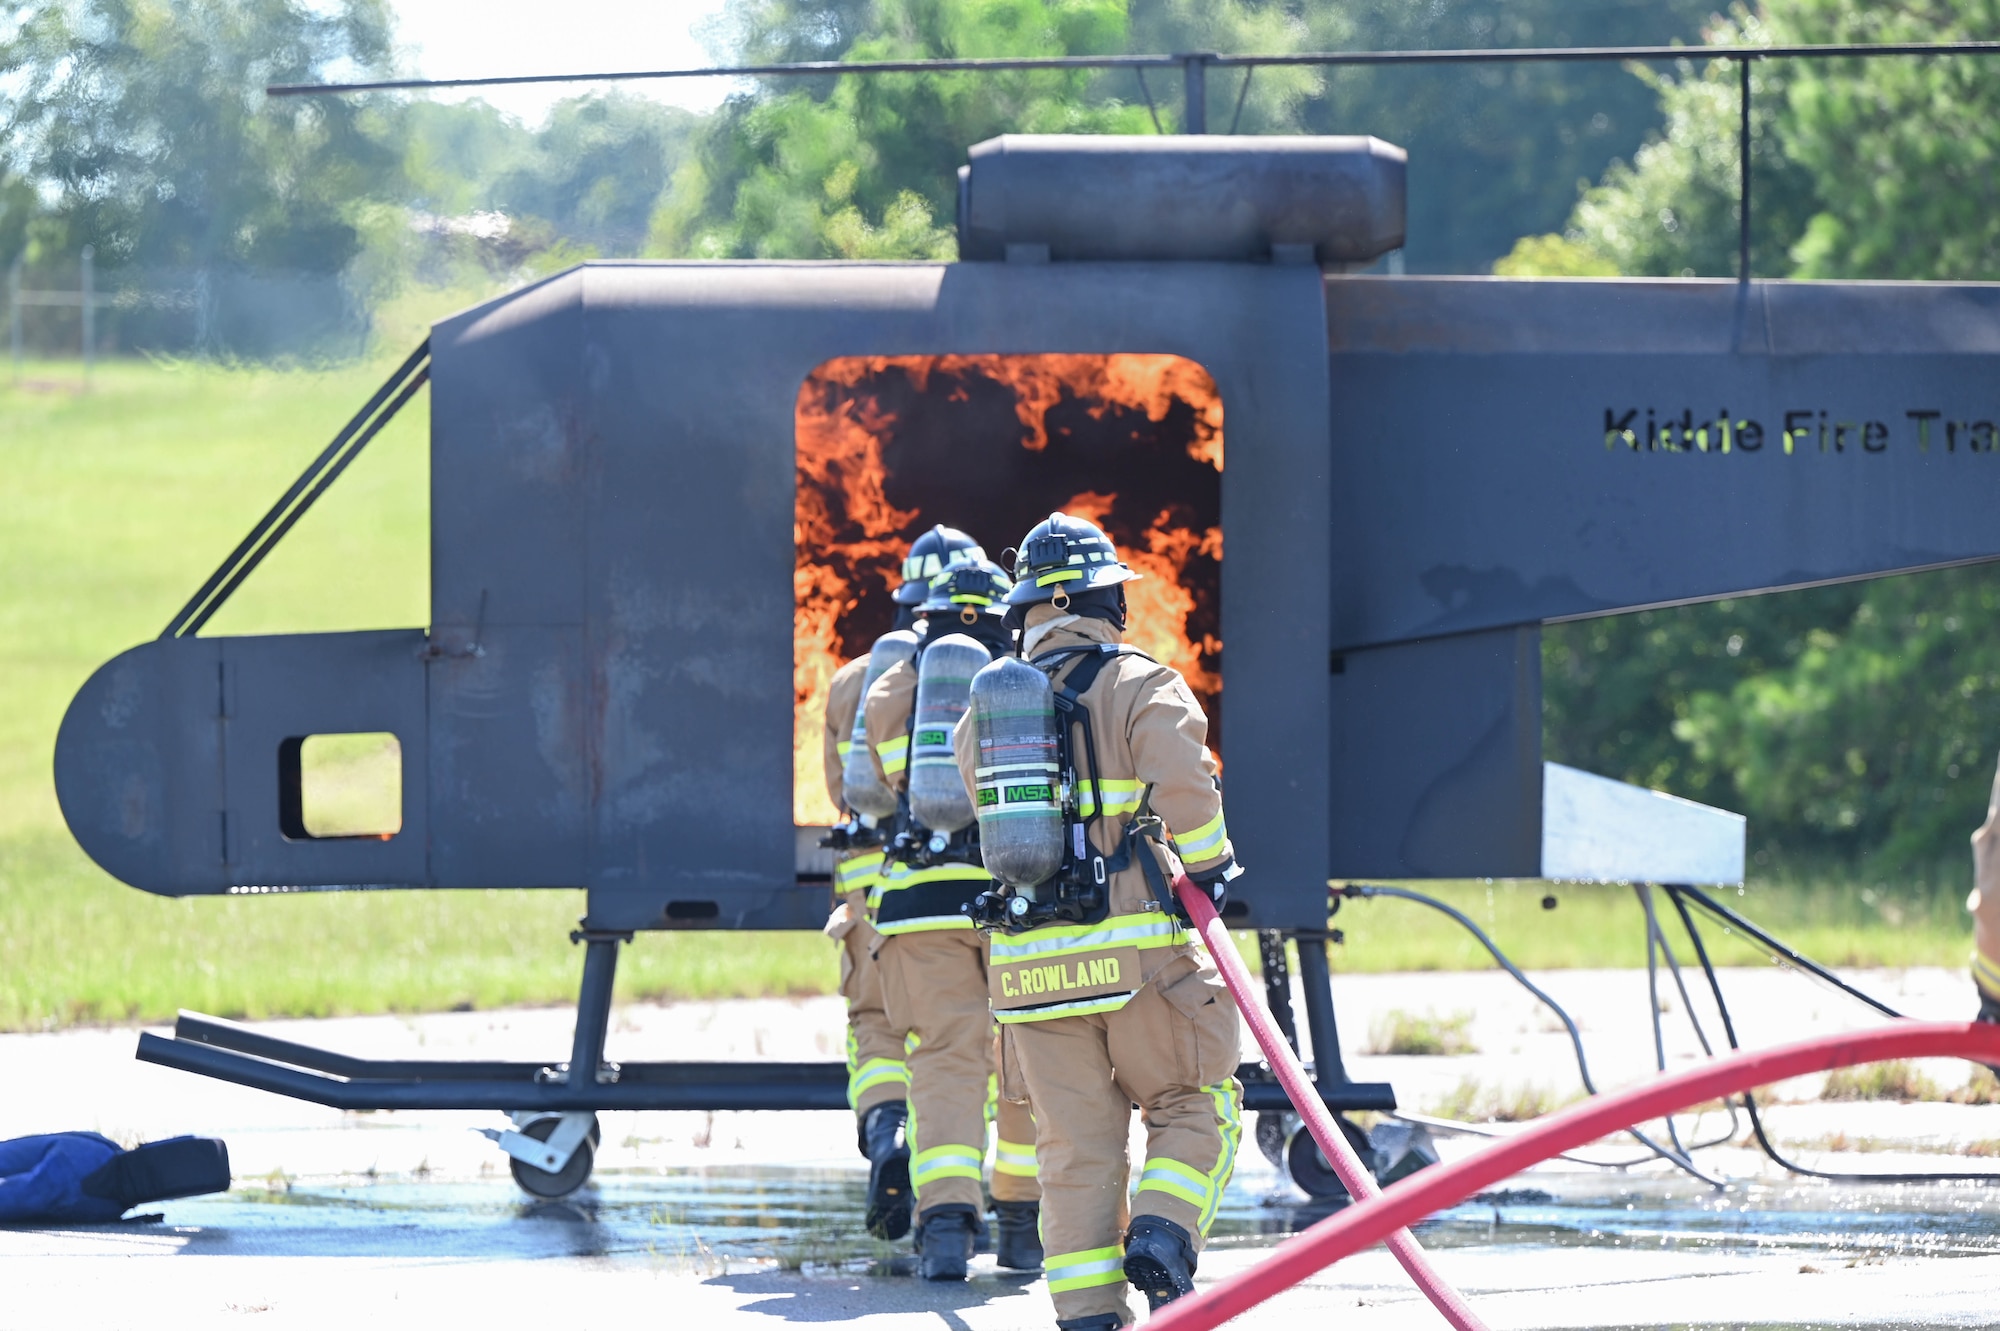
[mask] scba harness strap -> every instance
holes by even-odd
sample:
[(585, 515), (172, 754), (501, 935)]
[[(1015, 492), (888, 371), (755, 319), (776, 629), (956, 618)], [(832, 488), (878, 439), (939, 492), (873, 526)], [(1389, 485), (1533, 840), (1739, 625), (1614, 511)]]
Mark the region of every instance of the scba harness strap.
[[(1108, 855), (1099, 851), (1089, 833), (1091, 826), (1104, 818), (1112, 801), (1096, 752), (1092, 714), (1082, 700), (1106, 665), (1119, 656), (1133, 656), (1159, 664), (1145, 652), (1124, 643), (1059, 648), (1029, 662), (1050, 676), (1059, 720), (1057, 731), (1058, 765), (1071, 778), (1076, 810), (1065, 826), (1066, 850), (1070, 863), (1062, 873), (1075, 875), (1084, 884), (1107, 890), (1110, 877), (1132, 864), (1132, 838), (1122, 828), (1116, 849)], [(1085, 762), (1079, 765), (1074, 748), (1079, 727), (1083, 737)], [(1108, 892), (1091, 913), (1100, 917), (1109, 910)], [(1073, 660), (1075, 664), (1058, 680), (1057, 675)], [(1089, 792), (1088, 812), (1084, 812), (1085, 790)]]

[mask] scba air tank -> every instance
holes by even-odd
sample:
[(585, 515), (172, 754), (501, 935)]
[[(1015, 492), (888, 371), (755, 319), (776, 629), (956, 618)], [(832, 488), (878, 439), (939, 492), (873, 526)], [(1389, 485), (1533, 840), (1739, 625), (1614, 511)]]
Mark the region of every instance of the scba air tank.
[(967, 709), (972, 678), (992, 660), (987, 649), (968, 635), (951, 634), (925, 644), (920, 659), (909, 767), (908, 792), (911, 815), (924, 827), (949, 835), (973, 824), (976, 814), (956, 763), (952, 731)]
[(861, 695), (851, 727), (849, 748), (843, 763), (842, 776), (844, 803), (854, 812), (878, 818), (888, 817), (896, 812), (897, 798), (879, 778), (866, 741), (865, 704), (868, 691), (880, 677), (895, 665), (912, 659), (920, 643), (919, 635), (909, 630), (892, 630), (878, 638), (871, 649)]
[(994, 661), (972, 679), (970, 701), (978, 743), (975, 785), (982, 860), (990, 875), (1013, 888), (1027, 890), (1050, 879), (1062, 866), (1064, 853), (1062, 812), (1059, 793), (1058, 734), (1051, 681), (1042, 670), (1010, 656)]

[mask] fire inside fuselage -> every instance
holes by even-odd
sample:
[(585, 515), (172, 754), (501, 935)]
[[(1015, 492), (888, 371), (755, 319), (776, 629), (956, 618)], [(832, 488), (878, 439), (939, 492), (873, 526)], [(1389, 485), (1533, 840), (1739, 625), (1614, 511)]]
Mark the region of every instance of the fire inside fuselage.
[(1172, 355), (1099, 355), (855, 357), (824, 363), (802, 386), (797, 405), (795, 539), (795, 823), (821, 826), (836, 819), (822, 771), (822, 719), (831, 675), (890, 626), (902, 555), (911, 541), (937, 523), (963, 528), (1011, 572), (1011, 546), (1052, 510), (1089, 518), (1103, 527), (1142, 578), (1126, 585), (1130, 611), (1126, 640), (1182, 673), (1210, 715), (1211, 743), (1220, 745), (1221, 643), (1220, 614), (1222, 403), (1211, 376), (1197, 363)]

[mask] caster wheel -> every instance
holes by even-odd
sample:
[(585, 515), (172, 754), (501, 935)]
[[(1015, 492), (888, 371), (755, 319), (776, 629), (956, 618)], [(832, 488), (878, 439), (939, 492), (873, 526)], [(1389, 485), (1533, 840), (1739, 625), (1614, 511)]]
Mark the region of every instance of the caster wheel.
[(1287, 1169), (1286, 1150), (1290, 1135), (1297, 1129), (1299, 1122), (1297, 1114), (1289, 1112), (1260, 1111), (1255, 1117), (1254, 1139), (1261, 1153), (1273, 1167), (1282, 1170)]
[[(1349, 1198), (1348, 1191), (1307, 1130), (1301, 1126), (1292, 1136), (1286, 1151), (1286, 1164), (1293, 1181), (1313, 1199), (1325, 1201), (1343, 1201)], [(1336, 1115), (1335, 1119), (1348, 1143), (1366, 1166), (1373, 1170), (1374, 1153), (1364, 1132), (1342, 1116)]]
[[(590, 1132), (562, 1168), (555, 1171), (547, 1171), (510, 1157), (510, 1170), (518, 1186), (531, 1195), (543, 1199), (560, 1199), (576, 1191), (589, 1179), (594, 1167), (594, 1151), (601, 1139), (600, 1129), (594, 1119)], [(552, 1116), (531, 1122), (520, 1130), (525, 1135), (539, 1141), (547, 1141), (560, 1121), (559, 1117)]]

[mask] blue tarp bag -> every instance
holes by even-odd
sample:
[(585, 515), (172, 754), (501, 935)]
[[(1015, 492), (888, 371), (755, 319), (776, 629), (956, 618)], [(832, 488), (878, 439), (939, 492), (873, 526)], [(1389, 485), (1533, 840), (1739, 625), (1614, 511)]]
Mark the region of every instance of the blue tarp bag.
[(226, 1145), (218, 1139), (178, 1137), (126, 1150), (97, 1133), (71, 1132), (0, 1141), (0, 1223), (100, 1223), (118, 1219), (125, 1211), (143, 1203), (224, 1191), (231, 1185)]

